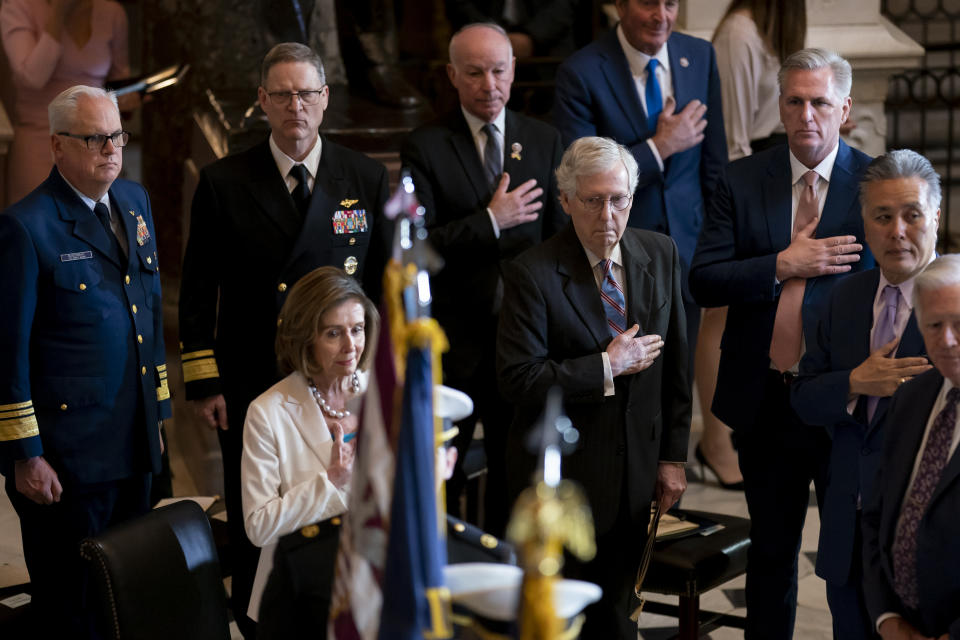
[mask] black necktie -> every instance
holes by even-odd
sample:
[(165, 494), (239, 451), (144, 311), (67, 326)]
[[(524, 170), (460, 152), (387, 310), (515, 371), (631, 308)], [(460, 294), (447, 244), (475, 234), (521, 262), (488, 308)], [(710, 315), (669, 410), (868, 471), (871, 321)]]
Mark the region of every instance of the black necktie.
[(107, 206), (102, 202), (97, 202), (94, 208), (94, 212), (105, 230), (108, 240), (113, 248), (117, 249), (118, 255), (122, 255), (119, 242), (111, 226), (110, 214)]
[(309, 206), (311, 194), (308, 183), (308, 173), (305, 167), (301, 164), (297, 164), (292, 167), (289, 174), (297, 180), (297, 184), (291, 193), (295, 204), (302, 218), (305, 217)]
[(482, 130), (486, 135), (486, 141), (484, 149), (484, 163), (483, 161), (485, 175), (491, 187), (495, 188), (502, 172), (502, 153), (499, 142), (495, 133), (497, 128), (492, 124), (488, 123), (483, 125)]

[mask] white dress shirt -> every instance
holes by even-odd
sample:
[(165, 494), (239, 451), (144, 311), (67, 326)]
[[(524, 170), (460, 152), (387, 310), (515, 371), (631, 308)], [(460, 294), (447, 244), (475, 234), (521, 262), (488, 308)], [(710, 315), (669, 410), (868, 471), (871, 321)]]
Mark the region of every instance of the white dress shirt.
[(297, 185), (297, 179), (288, 174), (295, 164), (302, 164), (308, 172), (307, 185), (311, 193), (315, 182), (322, 150), (322, 142), (319, 136), (311, 150), (301, 163), (288, 156), (280, 149), (271, 134), (269, 141), (269, 146), (276, 164), (288, 188), (288, 192), (292, 192)]
[[(648, 55), (632, 47), (627, 40), (622, 29), (622, 25), (618, 25), (616, 30), (617, 36), (625, 55), (642, 105), (645, 113), (647, 112), (646, 98), (645, 94), (648, 73), (647, 66), (651, 58), (656, 58), (659, 63), (656, 69), (656, 76), (660, 86), (663, 103), (665, 105), (668, 97), (673, 97), (672, 78), (668, 53), (668, 44), (664, 43), (660, 50), (653, 56)], [(646, 140), (662, 172), (664, 168), (664, 164), (657, 148), (651, 137)]]

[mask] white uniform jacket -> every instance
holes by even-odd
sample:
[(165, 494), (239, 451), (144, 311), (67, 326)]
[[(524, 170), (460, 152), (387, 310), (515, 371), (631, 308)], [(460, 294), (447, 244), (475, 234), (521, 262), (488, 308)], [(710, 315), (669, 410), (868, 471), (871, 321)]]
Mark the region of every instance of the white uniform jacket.
[[(330, 462), (333, 441), (325, 419), (302, 374), (294, 372), (278, 382), (254, 400), (247, 411), (244, 429), (241, 469), (242, 501), (246, 533), (253, 544), (262, 548), (247, 615), (256, 620), (263, 591), (273, 565), (274, 552), (279, 538), (302, 527), (344, 513), (348, 505), (349, 485), (339, 490), (328, 478), (326, 470)], [(361, 373), (362, 388), (366, 387), (366, 376)], [(352, 403), (359, 405), (359, 398)]]

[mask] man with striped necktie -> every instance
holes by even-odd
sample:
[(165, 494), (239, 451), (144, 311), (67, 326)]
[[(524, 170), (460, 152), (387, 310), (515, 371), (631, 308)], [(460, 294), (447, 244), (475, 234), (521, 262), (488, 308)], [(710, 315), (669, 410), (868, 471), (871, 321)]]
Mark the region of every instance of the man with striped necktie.
[(605, 590), (602, 600), (588, 608), (583, 638), (636, 638), (636, 625), (629, 620), (632, 586), (641, 554), (652, 501), (656, 497), (665, 508), (675, 503), (686, 487), (684, 474), (691, 409), (688, 381), (688, 350), (681, 286), (680, 260), (675, 243), (663, 234), (626, 227), (638, 172), (637, 163), (627, 149), (607, 138), (587, 137), (572, 143), (556, 172), (561, 205), (572, 221), (555, 236), (503, 266), (504, 294), (497, 344), (498, 371), (502, 391), (516, 408), (508, 438), (507, 461), (512, 496), (529, 483), (537, 461), (526, 449), (529, 431), (537, 424), (548, 389), (558, 384), (564, 392), (565, 411), (581, 434), (579, 448), (563, 462), (563, 475), (583, 485), (593, 513), (599, 555), (587, 564), (568, 561), (563, 574), (597, 583)]

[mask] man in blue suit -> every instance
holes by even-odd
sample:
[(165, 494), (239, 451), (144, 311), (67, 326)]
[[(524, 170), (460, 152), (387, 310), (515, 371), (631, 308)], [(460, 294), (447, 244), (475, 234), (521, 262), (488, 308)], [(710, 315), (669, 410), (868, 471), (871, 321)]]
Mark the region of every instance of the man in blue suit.
[(905, 381), (930, 369), (912, 307), (913, 280), (935, 257), (941, 191), (939, 177), (926, 158), (910, 150), (896, 150), (875, 159), (866, 170), (859, 186), (865, 237), (879, 267), (847, 277), (833, 289), (827, 310), (820, 318), (800, 365), (800, 375), (790, 389), (793, 408), (804, 423), (825, 427), (832, 440), (828, 480), (823, 504), (816, 572), (827, 581), (827, 597), (833, 617), (834, 636), (846, 640), (875, 638), (874, 625), (867, 614), (862, 586), (860, 506), (870, 500), (875, 476), (879, 470), (888, 397)]
[(85, 601), (85, 578), (79, 555), (79, 540), (149, 510), (150, 478), (160, 467), (160, 421), (170, 415), (162, 324), (162, 305), (154, 229), (148, 196), (141, 186), (118, 178), (128, 134), (122, 130), (115, 99), (99, 89), (77, 85), (58, 95), (48, 107), (55, 166), (46, 181), (0, 216), (0, 305), (5, 310), (0, 319), (0, 471), (6, 478), (6, 491), (20, 519), (24, 553), (31, 580), (36, 636), (43, 638), (96, 638)]
[(960, 457), (955, 453), (960, 435), (957, 429), (957, 404), (960, 397), (960, 302), (960, 255), (945, 255), (932, 262), (915, 280), (913, 290), (914, 310), (927, 353), (935, 368), (904, 384), (893, 396), (887, 411), (885, 440), (873, 497), (863, 506), (864, 590), (871, 619), (883, 640), (914, 640), (930, 638), (957, 640), (960, 636), (960, 524)]
[(746, 589), (748, 616), (745, 638), (792, 638), (796, 605), (798, 552), (812, 478), (821, 490), (830, 442), (824, 430), (804, 424), (789, 405), (789, 390), (801, 353), (804, 334), (811, 343), (813, 327), (841, 274), (874, 266), (871, 254), (862, 248), (863, 224), (857, 200), (858, 181), (870, 158), (839, 141), (839, 129), (849, 116), (852, 73), (849, 64), (834, 53), (810, 48), (788, 56), (779, 72), (780, 112), (789, 143), (729, 164), (711, 201), (691, 269), (691, 291), (703, 306), (730, 306), (722, 342), (718, 381), (712, 406), (713, 414), (736, 430), (740, 466), (752, 525)]
[(620, 23), (617, 28), (570, 57), (558, 70), (556, 82), (555, 122), (566, 146), (582, 136), (608, 136), (627, 147), (639, 164), (640, 176), (627, 225), (671, 235), (678, 247), (683, 273), (683, 291), (690, 355), (694, 353), (701, 312), (690, 294), (687, 283), (690, 264), (701, 227), (704, 207), (727, 160), (719, 79), (713, 46), (707, 41), (672, 32), (679, 8), (679, 0), (616, 0)]

